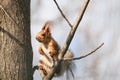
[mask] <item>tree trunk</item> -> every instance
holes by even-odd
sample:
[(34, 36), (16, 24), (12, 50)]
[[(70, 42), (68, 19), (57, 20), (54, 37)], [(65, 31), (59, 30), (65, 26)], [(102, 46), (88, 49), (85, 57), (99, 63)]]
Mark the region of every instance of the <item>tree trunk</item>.
[(32, 58), (33, 56), (31, 44), (30, 27), (30, 0), (0, 0), (0, 80), (33, 80), (32, 73)]

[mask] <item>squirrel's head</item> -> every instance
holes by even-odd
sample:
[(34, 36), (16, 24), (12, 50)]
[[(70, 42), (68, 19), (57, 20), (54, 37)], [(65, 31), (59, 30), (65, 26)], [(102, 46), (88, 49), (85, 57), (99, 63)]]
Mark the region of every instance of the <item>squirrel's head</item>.
[(51, 37), (50, 27), (50, 23), (45, 23), (45, 24), (40, 32), (37, 34), (36, 39), (40, 42), (42, 43), (46, 43), (50, 41)]

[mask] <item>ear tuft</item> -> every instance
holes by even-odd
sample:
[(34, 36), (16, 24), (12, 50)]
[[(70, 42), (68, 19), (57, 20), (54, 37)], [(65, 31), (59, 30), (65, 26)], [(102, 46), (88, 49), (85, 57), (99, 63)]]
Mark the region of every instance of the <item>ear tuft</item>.
[(51, 22), (47, 21), (44, 25), (42, 29), (42, 30), (46, 29), (46, 31), (49, 26), (50, 28)]
[(42, 28), (42, 30), (44, 30), (46, 26), (44, 25)]
[(45, 30), (48, 32), (50, 32), (50, 30), (49, 25), (48, 28), (47, 26)]

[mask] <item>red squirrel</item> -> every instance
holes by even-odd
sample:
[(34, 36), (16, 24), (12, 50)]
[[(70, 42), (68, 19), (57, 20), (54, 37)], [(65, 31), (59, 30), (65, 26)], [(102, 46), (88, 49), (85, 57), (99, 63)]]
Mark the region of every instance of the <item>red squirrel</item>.
[[(43, 26), (41, 31), (37, 34), (36, 38), (41, 44), (39, 48), (39, 52), (41, 56), (39, 68), (41, 72), (42, 76), (46, 76), (49, 72), (52, 67), (54, 67), (54, 64), (55, 60), (58, 60), (58, 56), (59, 54), (60, 48), (57, 42), (52, 38), (50, 28), (50, 23), (46, 22), (48, 23), (44, 23), (46, 24)], [(56, 73), (56, 75), (59, 74), (63, 73), (65, 71), (65, 67), (70, 66), (70, 62), (66, 61), (67, 62), (62, 62), (62, 64), (61, 64), (59, 69)], [(73, 54), (69, 51), (67, 51), (66, 55), (63, 57), (68, 58), (72, 58), (73, 56)]]

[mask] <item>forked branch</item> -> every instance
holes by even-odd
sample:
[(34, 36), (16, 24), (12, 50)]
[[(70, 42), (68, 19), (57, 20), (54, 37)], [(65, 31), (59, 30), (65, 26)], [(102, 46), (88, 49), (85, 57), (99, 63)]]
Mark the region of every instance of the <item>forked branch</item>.
[(82, 19), (86, 9), (90, 0), (84, 0), (84, 2), (79, 14), (76, 20), (75, 21), (73, 26), (70, 32), (64, 45), (60, 53), (59, 57), (62, 61), (62, 59), (64, 56), (69, 47), (70, 44), (73, 38), (77, 28)]
[(61, 51), (60, 52), (59, 58), (60, 60), (55, 62), (54, 68), (52, 68), (49, 74), (42, 79), (45, 80), (51, 80), (55, 73), (58, 67), (61, 63), (62, 62), (62, 58), (63, 58), (66, 52), (67, 51), (72, 40), (76, 30), (79, 24), (82, 19), (83, 15), (84, 14), (90, 0), (84, 0), (84, 2), (81, 10), (80, 11), (80, 12), (77, 19), (74, 23), (73, 27), (72, 27), (70, 32), (64, 45)]

